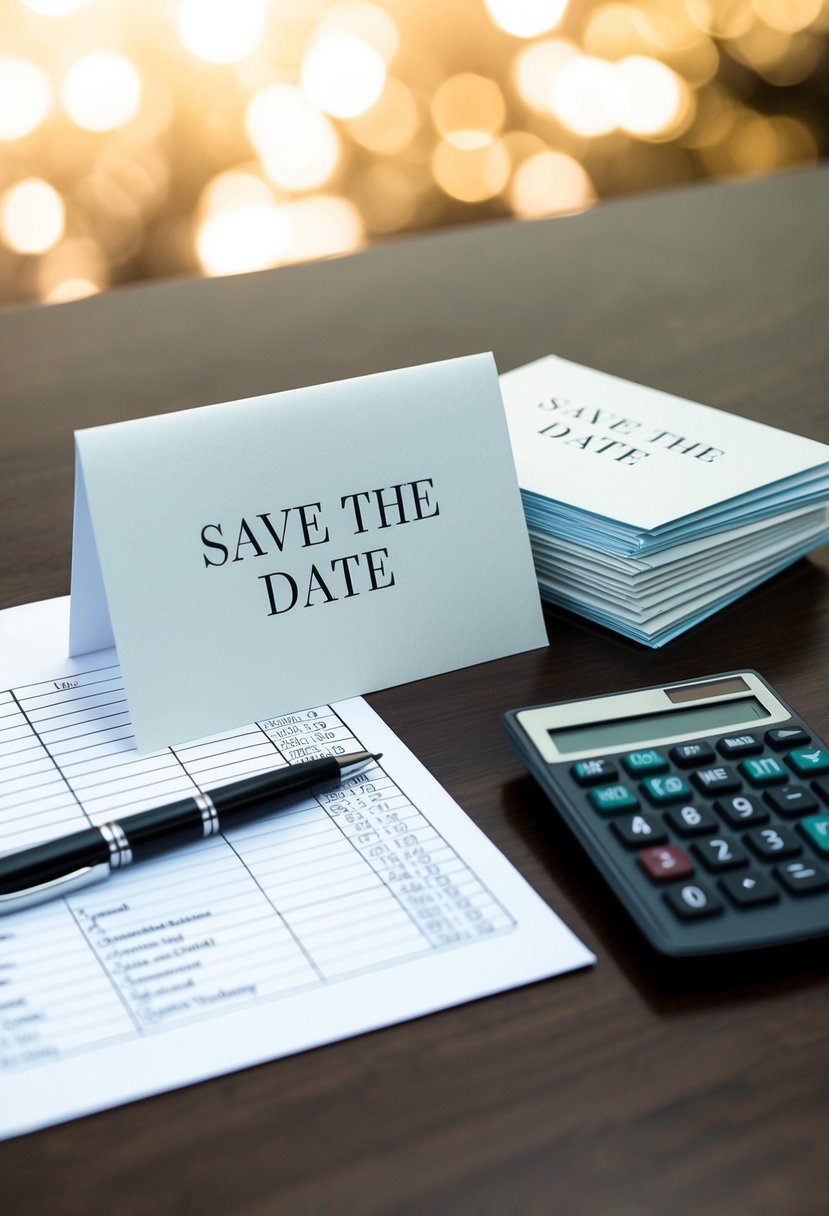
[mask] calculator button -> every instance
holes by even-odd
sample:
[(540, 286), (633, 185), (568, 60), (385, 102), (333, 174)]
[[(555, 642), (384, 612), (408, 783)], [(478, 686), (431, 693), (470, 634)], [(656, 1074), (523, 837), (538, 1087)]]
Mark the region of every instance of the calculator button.
[(775, 872), (787, 890), (794, 894), (811, 894), (829, 889), (829, 876), (824, 869), (815, 863), (806, 863), (802, 861), (793, 861), (775, 868)]
[(641, 812), (633, 815), (614, 820), (611, 826), (616, 836), (628, 847), (637, 847), (641, 848), (643, 843), (656, 844), (665, 842), (668, 838), (667, 833), (659, 820), (653, 816)]
[(627, 772), (634, 777), (663, 772), (668, 769), (668, 762), (660, 753), (652, 749), (628, 753), (622, 758), (622, 762)]
[(639, 805), (638, 800), (628, 787), (623, 784), (619, 783), (613, 785), (594, 788), (589, 792), (588, 796), (595, 809), (602, 814), (609, 814), (618, 811), (635, 809)]
[(676, 775), (658, 776), (644, 778), (641, 783), (641, 787), (650, 801), (656, 805), (683, 800), (691, 796), (691, 790), (683, 778)]
[(810, 737), (800, 727), (790, 727), (786, 728), (776, 728), (766, 731), (765, 736), (766, 743), (776, 750), (780, 751), (808, 743)]
[(732, 793), (737, 792), (741, 787), (741, 781), (732, 768), (726, 765), (721, 765), (708, 768), (699, 769), (691, 775), (691, 779), (702, 793), (712, 795)]
[(730, 875), (723, 878), (720, 884), (734, 904), (740, 907), (750, 907), (775, 902), (779, 897), (779, 893), (766, 876), (758, 871), (750, 871), (745, 873)]
[(811, 782), (811, 787), (821, 798), (825, 803), (829, 803), (829, 782), (825, 779), (817, 779)]
[(666, 846), (658, 846), (643, 850), (638, 857), (639, 864), (653, 881), (660, 882), (690, 875), (693, 871), (693, 864), (687, 854), (679, 846), (670, 845)]
[(618, 774), (616, 767), (611, 761), (605, 758), (596, 758), (577, 762), (571, 766), (570, 773), (580, 785), (592, 785), (604, 782), (610, 782), (615, 780)]
[(762, 756), (762, 757), (741, 761), (739, 767), (741, 771), (754, 786), (763, 786), (775, 783), (785, 782), (789, 775), (779, 760), (773, 756)]
[(761, 859), (768, 860), (776, 858), (797, 856), (802, 850), (801, 846), (798, 840), (789, 829), (782, 827), (774, 827), (756, 828), (747, 832), (744, 838), (751, 848)]
[(752, 795), (738, 794), (719, 799), (714, 803), (715, 807), (730, 826), (738, 828), (766, 823), (769, 819), (769, 812), (758, 799)]
[(829, 815), (823, 814), (815, 814), (803, 819), (799, 825), (800, 829), (809, 842), (824, 856), (829, 856)]
[(818, 804), (817, 800), (806, 787), (794, 784), (790, 784), (766, 791), (764, 796), (769, 805), (781, 816), (789, 818), (796, 818), (818, 810)]
[(718, 831), (720, 825), (716, 817), (706, 808), (699, 808), (691, 803), (679, 807), (675, 806), (665, 812), (665, 818), (673, 829), (681, 836), (709, 835)]
[(829, 771), (829, 753), (820, 747), (802, 747), (788, 753), (785, 759), (799, 776), (819, 775)]
[(687, 768), (697, 767), (701, 765), (708, 764), (715, 760), (715, 754), (712, 748), (706, 743), (689, 743), (682, 745), (677, 745), (670, 750), (669, 756), (678, 767)]
[(687, 883), (665, 894), (666, 901), (675, 913), (682, 919), (692, 919), (716, 914), (721, 911), (722, 905), (712, 890), (703, 883)]
[(725, 757), (742, 756), (759, 753), (764, 749), (761, 741), (755, 734), (743, 734), (725, 737), (718, 741), (717, 750)]
[(747, 855), (733, 838), (725, 834), (706, 840), (695, 842), (692, 848), (708, 869), (714, 871), (732, 869), (746, 864), (748, 860)]

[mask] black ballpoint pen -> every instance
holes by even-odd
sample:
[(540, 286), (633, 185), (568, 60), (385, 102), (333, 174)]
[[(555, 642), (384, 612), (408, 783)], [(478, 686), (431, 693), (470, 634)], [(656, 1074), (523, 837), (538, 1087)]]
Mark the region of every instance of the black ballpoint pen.
[(316, 759), (235, 781), (203, 793), (65, 836), (0, 858), (0, 915), (68, 894), (87, 885), (109, 877), (114, 871), (219, 833), (223, 829), (273, 813), (274, 801), (321, 784), (337, 784), (362, 770), (381, 756), (362, 751), (341, 756)]

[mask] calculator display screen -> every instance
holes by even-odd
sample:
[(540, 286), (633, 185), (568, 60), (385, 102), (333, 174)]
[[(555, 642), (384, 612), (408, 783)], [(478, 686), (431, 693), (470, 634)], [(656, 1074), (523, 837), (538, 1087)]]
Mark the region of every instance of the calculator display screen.
[(608, 721), (550, 730), (549, 735), (559, 752), (565, 754), (593, 749), (645, 744), (652, 739), (683, 735), (692, 732), (717, 732), (723, 729), (770, 717), (768, 711), (755, 696), (739, 699)]

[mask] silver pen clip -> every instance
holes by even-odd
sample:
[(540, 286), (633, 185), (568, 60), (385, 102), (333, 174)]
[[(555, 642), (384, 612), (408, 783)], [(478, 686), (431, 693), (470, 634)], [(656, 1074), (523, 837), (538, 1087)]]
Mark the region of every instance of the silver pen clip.
[(111, 873), (109, 862), (102, 862), (92, 866), (87, 866), (44, 883), (18, 891), (0, 895), (0, 914), (13, 912), (51, 899), (69, 894), (76, 890), (109, 877)]

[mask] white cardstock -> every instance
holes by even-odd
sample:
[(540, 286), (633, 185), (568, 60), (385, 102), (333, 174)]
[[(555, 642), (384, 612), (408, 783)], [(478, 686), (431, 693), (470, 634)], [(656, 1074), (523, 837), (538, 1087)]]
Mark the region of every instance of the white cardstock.
[(117, 645), (138, 746), (150, 750), (319, 702), (341, 699), (545, 645), (546, 635), (493, 357), (485, 354), (76, 432), (76, 485), (69, 654)]
[(502, 375), (501, 386), (521, 489), (638, 529), (654, 529), (749, 495), (768, 493), (786, 478), (826, 475), (829, 446), (751, 420), (668, 394), (551, 355)]

